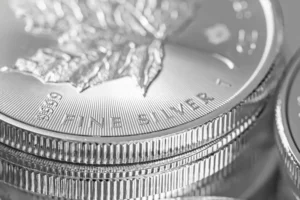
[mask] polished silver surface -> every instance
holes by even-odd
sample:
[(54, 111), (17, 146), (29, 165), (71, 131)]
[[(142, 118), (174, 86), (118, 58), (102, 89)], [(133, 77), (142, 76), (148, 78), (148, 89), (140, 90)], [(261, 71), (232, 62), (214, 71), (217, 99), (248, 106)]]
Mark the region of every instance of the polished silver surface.
[[(244, 174), (236, 177), (236, 179), (244, 179), (242, 180), (236, 181), (235, 180), (236, 184), (232, 186), (237, 190), (238, 189), (241, 195), (239, 199), (244, 198), (244, 199), (257, 200), (262, 200), (269, 199), (268, 193), (270, 195), (272, 191), (269, 187), (269, 182), (273, 180), (270, 175), (274, 173), (274, 169), (276, 168), (276, 164), (277, 156), (273, 151), (272, 155), (270, 154), (261, 154), (264, 158), (259, 158), (260, 162), (256, 166), (255, 168), (250, 170), (244, 169)], [(0, 196), (3, 197), (3, 200), (19, 200), (21, 196), (23, 200), (33, 200), (37, 199), (44, 200), (52, 199), (51, 197), (41, 196), (28, 193), (22, 191), (7, 185), (1, 183), (0, 186), (1, 190), (0, 191)], [(233, 193), (228, 192), (231, 190), (228, 190), (225, 195), (224, 193), (221, 195), (232, 196), (238, 193), (235, 190)], [(179, 200), (179, 199), (186, 200), (196, 198), (194, 197), (183, 197), (179, 198), (173, 198)], [(253, 188), (257, 188), (259, 187), (264, 191), (260, 191)], [(245, 195), (248, 195), (251, 194), (248, 198), (245, 198)], [(246, 178), (250, 176), (253, 178)], [(231, 192), (235, 189), (233, 187)], [(244, 182), (243, 180), (248, 180)], [(260, 193), (265, 193), (263, 195)], [(89, 197), (88, 195), (84, 197)], [(229, 184), (230, 183), (226, 183), (224, 184)], [(228, 185), (228, 189), (230, 186)]]
[(273, 146), (274, 144), (272, 124), (273, 124), (273, 116), (274, 100), (272, 100), (262, 116), (257, 120), (255, 126), (251, 128), (251, 130), (248, 135), (244, 136), (244, 143), (248, 146), (234, 162), (210, 177), (197, 183), (190, 187), (185, 188), (184, 194), (190, 196), (214, 195), (219, 196), (228, 196), (250, 200), (271, 199), (275, 196), (274, 191), (276, 187), (276, 177), (275, 175), (277, 171), (278, 155)]
[(211, 195), (215, 196), (227, 196), (252, 200), (260, 200), (272, 195), (274, 191), (274, 184), (272, 184), (273, 179), (277, 166), (278, 156), (274, 152), (274, 150), (258, 148), (260, 150), (252, 150), (257, 147), (253, 145), (232, 163), (220, 171), (213, 174), (205, 179), (192, 184), (178, 192), (177, 196), (181, 196), (185, 197), (190, 196), (207, 196)]
[[(220, 138), (210, 145), (172, 158), (142, 164), (128, 165), (95, 166), (91, 165), (82, 165), (58, 162), (47, 159), (43, 159), (15, 150), (4, 145), (0, 144), (0, 156), (2, 172), (0, 176), (1, 181), (18, 188), (38, 194), (74, 199), (83, 199), (83, 196), (92, 199), (127, 199), (134, 198), (157, 199), (168, 197), (184, 195), (190, 186), (196, 183), (205, 185), (208, 182), (204, 179), (210, 179), (210, 183), (207, 184), (207, 188), (219, 182), (225, 181), (227, 177), (233, 173), (238, 163), (242, 164), (249, 163), (245, 168), (253, 166), (257, 156), (263, 155), (270, 143), (270, 137), (268, 133), (256, 131), (255, 126), (249, 120), (249, 123), (253, 125), (247, 128), (241, 126), (233, 132)], [(217, 191), (221, 191), (221, 186)]]
[[(177, 1), (119, 1), (86, 1), (82, 4), (77, 4), (73, 1), (55, 1), (53, 5), (46, 1), (10, 1), (10, 7), (7, 1), (1, 1), (1, 20), (3, 45), (0, 49), (1, 60), (0, 87), (0, 114), (2, 134), (11, 136), (2, 138), (2, 142), (29, 153), (58, 160), (79, 163), (101, 164), (130, 163), (160, 159), (197, 148), (230, 131), (239, 124), (250, 117), (254, 112), (246, 112), (240, 103), (244, 101), (266, 77), (278, 56), (282, 41), (282, 21), (276, 1), (265, 0), (257, 1), (244, 0)], [(112, 17), (109, 12), (112, 8), (115, 13)], [(103, 6), (93, 6), (98, 3)], [(149, 16), (154, 13), (154, 18)]]
[[(102, 136), (101, 140), (105, 140), (105, 137), (138, 135), (147, 137), (147, 132), (153, 132), (182, 125), (205, 115), (231, 99), (241, 92), (245, 94), (234, 105), (246, 98), (261, 81), (268, 71), (279, 49), (277, 26), (278, 20), (272, 11), (272, 3), (268, 1), (248, 2), (242, 13), (238, 13), (234, 9), (234, 5), (241, 6), (240, 1), (204, 1), (196, 17), (190, 25), (176, 37), (170, 37), (165, 48), (166, 55), (164, 61), (164, 69), (152, 86), (145, 98), (140, 92), (134, 88), (126, 78), (103, 84), (79, 94), (67, 85), (44, 84), (29, 76), (24, 76), (17, 73), (1, 73), (1, 92), (6, 95), (1, 101), (5, 106), (1, 107), (2, 113), (34, 126), (69, 134), (89, 136)], [(210, 42), (204, 32), (206, 29), (211, 31), (213, 25), (221, 19), (230, 33), (231, 38), (218, 45)], [(11, 22), (11, 28), (18, 28), (21, 34), (28, 37), (36, 38), (36, 36), (29, 34), (22, 30), (21, 21), (16, 19), (7, 5), (3, 1), (3, 6)], [(148, 114), (165, 108), (166, 113), (175, 115), (173, 120), (165, 120), (159, 123), (147, 118)], [(57, 106), (55, 110), (48, 111), (49, 118), (38, 115), (38, 107), (44, 99), (52, 102), (51, 107)], [(236, 50), (241, 44), (241, 40), (250, 39), (256, 49), (249, 52), (240, 53)], [(15, 66), (16, 59), (26, 56), (15, 53), (2, 60), (4, 66)], [(234, 69), (225, 65), (220, 56), (213, 56), (218, 53), (234, 64)], [(201, 19), (208, 15), (211, 10), (220, 15), (205, 21)], [(19, 100), (15, 102), (11, 95), (17, 94), (25, 98), (21, 105)], [(218, 78), (224, 81), (231, 81), (231, 87), (224, 87), (224, 83), (216, 84)], [(77, 119), (77, 116), (94, 117), (95, 121), (86, 122), (87, 118)], [(252, 17), (239, 19), (237, 14), (243, 14), (247, 12)], [(5, 34), (11, 37), (5, 39), (15, 42), (13, 34)], [(138, 118), (138, 114), (146, 114), (142, 118)], [(162, 116), (157, 116), (157, 121), (162, 120)], [(218, 7), (223, 7), (222, 11), (217, 12)], [(247, 35), (246, 27), (252, 31)], [(33, 105), (37, 106), (37, 110), (31, 109)], [(12, 62), (4, 62), (13, 57)], [(181, 111), (180, 102), (182, 104), (184, 111)], [(49, 58), (49, 62), (57, 60)], [(185, 100), (192, 98), (187, 104)], [(56, 100), (59, 105), (52, 103)], [(174, 105), (175, 109), (168, 109)], [(23, 46), (22, 43), (15, 47)], [(104, 124), (100, 124), (104, 118)], [(28, 93), (28, 88), (32, 93)], [(12, 109), (10, 105), (14, 105)]]
[[(0, 181), (5, 184), (0, 191), (3, 198), (42, 199), (52, 198), (85, 199), (156, 199), (179, 196), (193, 184), (209, 189), (226, 183), (239, 189), (239, 195), (227, 187), (227, 193), (220, 196), (252, 197), (269, 179), (276, 166), (274, 156), (266, 153), (270, 143), (268, 134), (253, 130), (265, 109), (267, 99), (274, 88), (281, 73), (283, 60), (280, 53), (282, 41), (282, 20), (277, 1), (265, 0), (128, 0), (69, 0), (14, 0), (0, 2), (0, 27), (0, 40), (3, 44), (0, 48)], [(4, 191), (10, 187), (31, 193), (34, 197), (23, 192), (11, 194)], [(254, 166), (261, 156), (269, 157), (261, 165)], [(234, 171), (243, 164), (245, 171)], [(232, 181), (226, 178), (239, 174)]]
[(284, 81), (282, 82), (280, 90), (277, 98), (276, 117), (276, 130), (277, 142), (280, 152), (282, 156), (282, 160), (285, 170), (297, 189), (300, 190), (299, 179), (300, 154), (299, 147), (299, 138), (300, 104), (300, 86), (299, 88), (300, 80), (300, 50), (298, 50), (294, 56), (289, 64), (289, 71), (286, 73)]
[(16, 61), (15, 65), (2, 68), (2, 71), (21, 72), (35, 76), (45, 83), (69, 83), (80, 92), (92, 87), (129, 76), (142, 90), (141, 94), (146, 95), (149, 86), (159, 74), (163, 67), (164, 50), (163, 43), (169, 37), (188, 26), (200, 5), (200, 0), (185, 1), (155, 0), (142, 1), (138, 0), (128, 1), (99, 1), (91, 0), (79, 2), (75, 1), (58, 1), (40, 0), (34, 1), (30, 0), (26, 1), (15, 0), (10, 3), (15, 15), (25, 21), (25, 31), (37, 35), (47, 35), (57, 40), (57, 45), (52, 47), (39, 49), (35, 54), (27, 58), (21, 58)]
[[(19, 199), (26, 200), (50, 200), (50, 198), (39, 196), (38, 196), (23, 192), (14, 188), (4, 185), (0, 183), (0, 196), (2, 199), (0, 200), (21, 200)], [(235, 199), (226, 197), (204, 197), (206, 196), (201, 197), (197, 196), (198, 197), (175, 198), (163, 199), (160, 200), (237, 200), (239, 199)]]
[[(6, 184), (12, 185), (28, 192), (32, 192), (36, 194), (42, 194), (51, 197), (55, 196), (60, 197), (67, 197), (71, 199), (129, 199), (130, 197), (137, 198), (141, 195), (156, 191), (158, 194), (154, 196), (144, 196), (143, 199), (160, 199), (166, 196), (171, 195), (167, 193), (163, 193), (164, 190), (168, 188), (170, 189), (181, 184), (188, 183), (188, 179), (180, 178), (180, 171), (177, 176), (178, 180), (172, 179), (171, 174), (162, 175), (161, 178), (152, 177), (143, 181), (141, 178), (131, 178), (123, 182), (121, 178), (113, 180), (105, 179), (97, 181), (90, 178), (74, 179), (67, 177), (73, 174), (68, 172), (63, 168), (60, 170), (55, 168), (49, 161), (45, 161), (45, 165), (47, 165), (49, 169), (48, 173), (46, 174), (40, 172), (40, 163), (33, 164), (30, 166), (31, 170), (21, 162), (19, 163), (25, 167), (23, 168), (11, 163), (12, 164), (7, 165), (8, 162), (2, 159), (3, 166), (2, 164), (3, 173), (1, 176), (2, 181), (6, 182)], [(240, 194), (249, 194), (249, 191), (254, 191), (258, 182), (262, 183), (267, 183), (267, 180), (262, 180), (262, 175), (267, 176), (272, 173), (272, 168), (274, 168), (274, 156), (270, 156), (270, 154), (261, 153), (256, 155), (264, 156), (263, 160), (268, 163), (268, 167), (264, 167), (264, 164), (258, 164), (254, 171), (245, 168), (243, 173), (234, 178), (239, 179), (235, 186), (239, 189)], [(91, 177), (92, 174), (85, 170), (79, 173), (75, 166), (73, 167), (74, 173), (77, 177), (81, 175), (85, 175), (85, 177)], [(226, 196), (238, 193), (228, 185), (227, 186), (234, 193), (226, 192)], [(250, 172), (251, 179), (242, 179), (248, 176), (246, 174)], [(24, 162), (28, 161), (26, 155), (22, 154), (19, 157), (25, 157)], [(182, 171), (183, 176), (189, 176), (186, 172)], [(7, 159), (13, 159), (13, 156), (8, 155)], [(203, 170), (209, 166), (209, 164), (205, 165), (203, 164), (204, 169)], [(258, 173), (262, 169), (263, 170), (262, 174)], [(59, 175), (50, 174), (53, 172)], [(271, 158), (266, 160), (265, 157)], [(244, 160), (247, 164), (249, 161)], [(212, 159), (209, 163), (213, 163)], [(227, 172), (231, 172), (229, 168)]]

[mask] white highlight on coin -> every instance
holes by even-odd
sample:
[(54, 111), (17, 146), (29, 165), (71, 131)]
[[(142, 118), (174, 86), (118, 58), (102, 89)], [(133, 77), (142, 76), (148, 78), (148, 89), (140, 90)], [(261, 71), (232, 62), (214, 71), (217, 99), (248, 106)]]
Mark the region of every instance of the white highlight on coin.
[(248, 2), (241, 0), (232, 0), (233, 2), (233, 8), (237, 14), (236, 17), (239, 19), (249, 19), (253, 16), (252, 15), (251, 11), (248, 10)]
[(213, 54), (213, 57), (219, 60), (225, 64), (227, 67), (228, 65), (228, 68), (232, 70), (233, 69), (235, 68), (235, 64), (229, 59), (219, 54)]
[(298, 104), (300, 107), (300, 95), (297, 99)]
[(217, 24), (213, 26), (206, 29), (205, 34), (208, 39), (210, 43), (217, 45), (218, 45), (225, 42), (229, 40), (231, 36), (231, 34), (228, 28), (225, 24)]
[(238, 53), (248, 53), (248, 55), (252, 55), (254, 51), (255, 51), (257, 47), (258, 35), (258, 31), (254, 30), (249, 34), (244, 30), (242, 28), (239, 32), (239, 41), (236, 48)]

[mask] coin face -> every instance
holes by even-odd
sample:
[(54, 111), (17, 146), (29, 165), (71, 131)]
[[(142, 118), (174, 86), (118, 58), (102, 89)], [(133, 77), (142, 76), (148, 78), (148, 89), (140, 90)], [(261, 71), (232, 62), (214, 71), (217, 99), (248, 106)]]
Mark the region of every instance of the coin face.
[(277, 114), (277, 126), (280, 138), (280, 143), (285, 146), (286, 151), (290, 151), (293, 152), (294, 160), (295, 158), (299, 164), (300, 136), (298, 132), (300, 126), (299, 124), (300, 120), (300, 90), (299, 86), (300, 82), (300, 53), (298, 49), (298, 52), (294, 55), (292, 60), (289, 64), (289, 71), (286, 76), (281, 88), (278, 99)]
[(280, 89), (277, 100), (276, 113), (276, 118), (277, 144), (280, 150), (283, 162), (282, 165), (291, 179), (289, 180), (294, 183), (294, 187), (300, 188), (298, 184), (299, 178), (300, 148), (299, 149), (300, 141), (299, 131), (300, 111), (300, 97), (299, 99), (300, 93), (299, 87), (300, 81), (300, 50), (298, 50), (291, 60), (289, 64), (289, 70), (286, 75)]
[(280, 20), (270, 0), (253, 1), (247, 0), (172, 1), (168, 0), (156, 1), (120, 1), (116, 0), (106, 1), (97, 1), (89, 0), (79, 4), (74, 1), (50, 1), (34, 0), (18, 1), (1, 1), (1, 16), (0, 23), (1, 29), (0, 64), (0, 119), (39, 134), (65, 139), (96, 142), (117, 142), (151, 138), (181, 131), (206, 122), (229, 110), (248, 96), (258, 85), (269, 70), (279, 50), (281, 43), (281, 29)]
[(288, 125), (289, 125), (293, 140), (296, 144), (299, 152), (300, 142), (300, 136), (298, 132), (300, 128), (299, 121), (300, 123), (300, 86), (299, 88), (300, 82), (300, 70), (299, 72), (300, 67), (300, 63), (298, 63), (297, 70), (295, 70), (294, 78), (292, 82), (291, 80), (290, 86), (287, 97), (287, 119)]

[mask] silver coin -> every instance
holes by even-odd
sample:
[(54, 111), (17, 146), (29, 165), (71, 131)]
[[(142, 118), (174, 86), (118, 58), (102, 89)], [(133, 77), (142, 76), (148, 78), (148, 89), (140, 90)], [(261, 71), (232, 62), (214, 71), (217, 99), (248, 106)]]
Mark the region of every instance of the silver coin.
[(294, 196), (295, 199), (300, 194), (299, 175), (300, 158), (299, 143), (300, 138), (298, 132), (299, 128), (300, 114), (300, 92), (299, 88), (300, 80), (300, 50), (298, 50), (291, 60), (289, 64), (289, 70), (286, 75), (283, 81), (277, 98), (276, 117), (276, 130), (277, 142), (282, 158), (282, 169), (283, 169), (293, 184), (285, 183), (291, 186), (290, 191), (293, 191), (294, 195), (289, 195), (290, 197)]
[(141, 1), (137, 0), (125, 1), (99, 1), (87, 0), (81, 4), (71, 1), (26, 0), (22, 1), (2, 1), (0, 26), (2, 27), (1, 37), (3, 41), (0, 51), (1, 60), (0, 85), (0, 118), (2, 122), (2, 133), (12, 131), (12, 137), (5, 139), (8, 145), (36, 155), (69, 162), (99, 164), (131, 163), (163, 158), (181, 153), (181, 149), (192, 150), (231, 130), (240, 122), (240, 113), (236, 112), (236, 106), (249, 96), (258, 86), (270, 70), (280, 50), (282, 39), (282, 21), (276, 2), (268, 0), (260, 1), (243, 0), (175, 1), (166, 0), (158, 1)]
[[(257, 160), (255, 157), (262, 154), (269, 147), (270, 137), (260, 126), (253, 125), (253, 123), (250, 119), (234, 131), (220, 138), (212, 144), (201, 149), (171, 158), (146, 164), (141, 164), (126, 166), (111, 166), (101, 167), (81, 165), (73, 165), (40, 158), (9, 148), (4, 145), (0, 145), (0, 161), (1, 167), (0, 180), (5, 183), (21, 189), (28, 192), (32, 192), (37, 195), (48, 195), (54, 197), (61, 197), (73, 199), (81, 199), (82, 196), (88, 196), (92, 198), (112, 199), (147, 198), (159, 199), (167, 196), (171, 193), (177, 197), (178, 193), (172, 192), (181, 188), (185, 188), (198, 181), (203, 183), (201, 187), (211, 188), (219, 182), (222, 183), (229, 181), (228, 176), (232, 177), (241, 170), (235, 167), (245, 164), (247, 169), (251, 168)], [(268, 109), (261, 108), (266, 112), (258, 115), (261, 119), (251, 119), (256, 122), (260, 122), (264, 124), (269, 115)], [(210, 181), (205, 186), (206, 179)], [(65, 190), (59, 190), (62, 186)], [(249, 126), (244, 126), (244, 124), (249, 124)], [(219, 191), (224, 188), (220, 187)]]
[[(274, 165), (277, 161), (274, 157), (270, 152), (270, 149), (262, 149), (261, 147), (257, 148), (260, 150), (252, 150), (257, 147), (253, 146), (253, 147), (245, 151), (233, 162), (228, 166), (208, 177), (202, 180), (192, 184), (180, 190), (173, 192), (174, 196), (186, 197), (193, 196), (207, 196), (211, 195), (236, 197), (237, 198), (245, 197), (246, 193), (248, 195), (246, 199), (254, 199), (252, 195), (257, 195), (257, 193), (253, 192), (249, 196), (250, 190), (253, 191), (257, 187), (254, 183), (259, 179), (265, 183), (269, 183), (267, 181), (256, 175), (260, 174), (260, 170), (266, 165), (265, 157), (263, 160), (261, 156), (270, 156), (274, 159), (267, 160)], [(273, 175), (274, 171), (270, 167), (268, 173)], [(268, 172), (265, 169), (264, 172)], [(264, 187), (265, 189), (268, 187)]]
[[(252, 127), (250, 131), (243, 140), (247, 148), (245, 148), (237, 159), (228, 166), (211, 176), (194, 184), (184, 189), (183, 194), (185, 196), (201, 196), (205, 195), (228, 196), (238, 198), (254, 200), (259, 199), (272, 198), (275, 188), (278, 157), (277, 153), (274, 149), (273, 130), (272, 128), (274, 112), (273, 113), (274, 102), (271, 101), (263, 115), (258, 119), (256, 124)], [(215, 162), (211, 164), (213, 166), (218, 163)]]
[(200, 193), (208, 195), (209, 194), (219, 196), (228, 196), (242, 199), (257, 200), (261, 200), (272, 199), (275, 197), (276, 181), (276, 174), (277, 170), (278, 156), (277, 152), (274, 149), (268, 152), (260, 152), (260, 155), (255, 155), (258, 157), (254, 159), (253, 158), (252, 163), (246, 160), (244, 160), (246, 166), (240, 166), (227, 171), (228, 175), (226, 179), (218, 182), (216, 178), (214, 184), (207, 184), (204, 188), (199, 187), (198, 194)]
[[(246, 128), (243, 125), (233, 132), (223, 136), (213, 143), (202, 148), (171, 158), (148, 163), (141, 163), (134, 165), (114, 165), (106, 166), (76, 165), (68, 163), (57, 162), (52, 160), (39, 158), (22, 152), (0, 144), (0, 157), (2, 172), (0, 176), (1, 181), (23, 190), (32, 192), (39, 195), (47, 195), (55, 197), (74, 199), (82, 199), (81, 196), (88, 196), (92, 199), (120, 199), (141, 198), (158, 199), (168, 197), (179, 196), (181, 191), (195, 183), (204, 181), (209, 178), (213, 184), (219, 181), (220, 179), (225, 180), (228, 175), (228, 170), (234, 171), (237, 162), (250, 163), (249, 167), (254, 164), (254, 156), (266, 150), (266, 146), (270, 140), (268, 134), (263, 134), (258, 131), (252, 132), (253, 126)], [(65, 190), (59, 190), (62, 186)], [(249, 120), (248, 124), (253, 124)], [(32, 174), (28, 177), (26, 174)]]
[[(0, 194), (1, 200), (21, 200), (19, 199), (28, 200), (50, 200), (50, 198), (39, 196), (38, 196), (23, 192), (14, 188), (4, 185), (0, 183)], [(163, 199), (160, 200), (239, 200), (225, 197), (187, 197), (185, 198), (181, 198)]]

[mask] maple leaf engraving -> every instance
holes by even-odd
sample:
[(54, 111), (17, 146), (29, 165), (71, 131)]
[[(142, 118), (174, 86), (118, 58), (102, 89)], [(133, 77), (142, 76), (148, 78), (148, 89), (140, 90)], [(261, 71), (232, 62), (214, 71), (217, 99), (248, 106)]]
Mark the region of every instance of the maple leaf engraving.
[(0, 68), (0, 71), (25, 73), (34, 76), (45, 83), (69, 83), (80, 92), (103, 83), (125, 77), (131, 77), (145, 96), (149, 87), (163, 69), (164, 47), (163, 42), (171, 35), (180, 30), (188, 24), (195, 12), (198, 0), (11, 0), (11, 7), (14, 11), (16, 16), (26, 22), (25, 30), (33, 34), (46, 34), (57, 39), (57, 45), (49, 48), (39, 49), (33, 56), (18, 59), (14, 66)]

